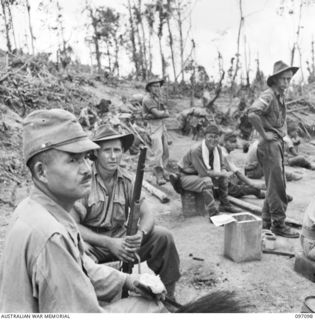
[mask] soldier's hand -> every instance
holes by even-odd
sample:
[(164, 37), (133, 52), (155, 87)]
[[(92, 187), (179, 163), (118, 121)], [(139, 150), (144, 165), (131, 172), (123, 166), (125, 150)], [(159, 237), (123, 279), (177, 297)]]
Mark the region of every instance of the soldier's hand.
[(126, 262), (134, 262), (135, 258), (134, 254), (137, 250), (131, 247), (130, 246), (127, 242), (125, 238), (112, 238), (111, 240), (111, 244), (109, 248), (112, 254), (116, 257), (121, 261)]
[(273, 132), (265, 132), (265, 137), (263, 138), (267, 141), (274, 141), (278, 139), (278, 136)]
[(129, 246), (134, 249), (139, 250), (143, 239), (143, 233), (142, 231), (138, 231), (135, 235), (131, 236), (126, 236), (126, 238), (125, 239)]

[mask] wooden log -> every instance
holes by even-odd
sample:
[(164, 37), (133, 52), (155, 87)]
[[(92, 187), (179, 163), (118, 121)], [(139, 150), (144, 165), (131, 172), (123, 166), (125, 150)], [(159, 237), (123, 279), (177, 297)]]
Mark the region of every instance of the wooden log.
[(270, 254), (279, 255), (286, 256), (290, 257), (290, 258), (295, 256), (295, 254), (291, 252), (276, 250), (263, 249), (263, 253)]
[[(231, 203), (240, 208), (251, 212), (255, 214), (256, 215), (261, 216), (262, 214), (262, 208), (254, 204), (246, 202), (246, 201), (230, 196), (228, 196), (228, 199)], [(290, 225), (297, 228), (301, 228), (302, 226), (302, 224), (292, 218), (286, 217), (286, 224)]]
[(143, 187), (150, 193), (154, 196), (158, 198), (161, 202), (162, 203), (166, 203), (170, 201), (170, 200), (166, 194), (162, 191), (159, 189), (155, 187), (147, 181), (145, 179), (143, 182)]
[(252, 204), (240, 199), (230, 196), (228, 196), (228, 200), (233, 204), (242, 209), (247, 210), (259, 216), (261, 216), (262, 212), (262, 210), (259, 206)]

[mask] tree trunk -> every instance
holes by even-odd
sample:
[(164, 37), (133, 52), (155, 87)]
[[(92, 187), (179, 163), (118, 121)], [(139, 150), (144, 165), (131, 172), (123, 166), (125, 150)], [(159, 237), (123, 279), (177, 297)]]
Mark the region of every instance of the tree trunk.
[(139, 26), (140, 25), (136, 24), (136, 34), (139, 50), (139, 59), (141, 70), (141, 74), (142, 80), (145, 80), (146, 78), (146, 71), (144, 59), (144, 55), (143, 42), (142, 44), (140, 33)]
[(1, 3), (3, 15), (5, 26), (5, 32), (6, 36), (7, 48), (8, 52), (12, 52), (12, 48), (11, 43), (9, 31), (9, 24), (7, 15), (6, 10), (6, 5), (9, 5), (5, 3), (5, 0), (1, 0)]
[(34, 37), (31, 21), (31, 14), (30, 12), (31, 8), (29, 2), (29, 0), (26, 0), (26, 4), (28, 15), (29, 28), (30, 32), (31, 40), (32, 52), (33, 56), (35, 54), (34, 41)]
[(128, 0), (129, 21), (130, 25), (130, 38), (132, 46), (132, 59), (134, 63), (136, 71), (136, 79), (138, 79), (139, 75), (139, 67), (137, 50), (135, 38), (134, 22), (133, 19), (131, 7), (130, 0)]
[(160, 36), (159, 39), (159, 47), (160, 51), (161, 63), (162, 73), (162, 77), (165, 78), (166, 72), (166, 63), (163, 51), (162, 44), (162, 40)]
[(146, 38), (144, 26), (142, 17), (141, 8), (141, 0), (139, 0), (138, 3), (138, 9), (140, 17), (140, 24), (142, 36), (143, 54), (143, 59), (145, 71), (145, 76), (144, 80), (147, 79), (148, 73), (148, 60), (147, 55)]
[(295, 50), (298, 49), (299, 45), (299, 39), (301, 27), (302, 15), (303, 0), (300, 0), (299, 13), (299, 18), (297, 30), (296, 35), (296, 40), (291, 50), (291, 64), (289, 65), (293, 66), (294, 62), (295, 54)]
[(91, 8), (89, 8), (90, 17), (91, 19), (94, 32), (94, 33), (93, 37), (92, 37), (95, 49), (95, 53), (97, 64), (97, 68), (99, 74), (101, 71), (101, 53), (99, 47), (99, 42), (97, 28), (97, 21), (95, 17)]
[(15, 33), (14, 24), (11, 10), (11, 6), (9, 4), (8, 6), (8, 13), (9, 17), (10, 25), (12, 32), (13, 39), (15, 48), (17, 49), (17, 45)]
[(241, 15), (240, 22), (238, 32), (237, 43), (237, 47), (236, 60), (235, 69), (232, 80), (231, 87), (232, 93), (233, 93), (235, 81), (236, 78), (239, 70), (240, 68), (239, 64), (240, 58), (239, 60), (240, 54), (240, 42), (241, 30), (244, 23), (244, 20), (242, 6), (242, 0), (239, 0), (240, 17)]
[(184, 46), (183, 31), (182, 22), (183, 24), (181, 13), (182, 8), (180, 6), (180, 1), (178, 1), (177, 8), (176, 7), (177, 11), (178, 18), (177, 20), (178, 24), (179, 36), (180, 56), (181, 70), (181, 82), (184, 83)]
[(108, 70), (111, 74), (112, 70), (111, 55), (110, 51), (110, 47), (108, 42), (106, 42), (106, 48), (108, 60)]
[[(170, 19), (169, 17), (170, 13), (168, 13), (167, 18), (167, 22), (169, 37), (169, 41), (171, 53), (171, 57), (172, 61), (173, 72), (175, 84), (177, 84), (176, 68), (175, 63), (174, 48), (173, 37), (170, 24)], [(170, 5), (169, 0), (168, 1), (168, 6), (170, 7)], [(170, 8), (168, 9), (170, 10)]]

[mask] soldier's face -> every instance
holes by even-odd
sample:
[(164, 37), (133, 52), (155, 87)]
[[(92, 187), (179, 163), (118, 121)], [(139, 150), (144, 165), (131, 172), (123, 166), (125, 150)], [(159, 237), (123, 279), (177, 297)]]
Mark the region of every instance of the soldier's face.
[(102, 169), (111, 172), (115, 171), (118, 167), (121, 161), (123, 153), (122, 142), (118, 139), (109, 141), (100, 144), (100, 149), (96, 151), (97, 160), (96, 161), (97, 166)]
[(235, 140), (228, 140), (225, 142), (225, 146), (228, 152), (231, 152), (237, 148), (237, 141)]
[(278, 75), (275, 79), (275, 84), (279, 91), (284, 92), (289, 86), (291, 80), (293, 76), (293, 72), (290, 70), (288, 71), (286, 71)]
[(150, 85), (150, 92), (153, 94), (158, 96), (159, 94), (160, 96), (161, 91), (161, 87), (159, 83), (154, 84)]
[(218, 134), (208, 133), (207, 135), (206, 133), (205, 140), (206, 144), (208, 148), (208, 149), (212, 149), (218, 145), (219, 141), (219, 136)]
[(91, 167), (86, 153), (73, 154), (57, 150), (54, 150), (54, 155), (48, 163), (44, 165), (46, 184), (49, 190), (55, 197), (61, 201), (67, 202), (68, 200), (74, 201), (81, 198), (90, 191), (91, 183)]

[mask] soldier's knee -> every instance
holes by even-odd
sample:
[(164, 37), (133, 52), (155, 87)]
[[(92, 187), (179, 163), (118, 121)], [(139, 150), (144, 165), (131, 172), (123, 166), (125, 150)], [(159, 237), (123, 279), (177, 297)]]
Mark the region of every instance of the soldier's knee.
[(159, 226), (157, 227), (155, 227), (153, 231), (155, 233), (155, 237), (156, 237), (158, 242), (162, 242), (165, 244), (169, 244), (174, 243), (174, 239), (172, 233), (166, 228)]
[(210, 177), (204, 177), (202, 183), (202, 187), (204, 191), (204, 189), (208, 189), (212, 188), (213, 185), (212, 180)]

